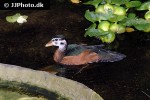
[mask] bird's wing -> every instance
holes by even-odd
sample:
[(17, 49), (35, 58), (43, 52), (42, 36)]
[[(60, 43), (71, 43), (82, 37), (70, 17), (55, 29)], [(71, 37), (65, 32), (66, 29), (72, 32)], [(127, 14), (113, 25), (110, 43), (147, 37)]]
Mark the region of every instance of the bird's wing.
[(97, 53), (100, 57), (101, 55), (101, 60), (99, 61), (104, 62), (113, 62), (121, 60), (126, 57), (126, 55), (113, 51), (107, 50), (103, 48), (105, 46), (103, 45), (93, 45), (91, 46), (83, 45), (72, 44), (68, 46), (67, 55), (68, 56), (72, 56), (79, 55), (81, 53), (86, 50), (91, 50), (89, 51)]
[(66, 56), (71, 56), (78, 55), (84, 51), (87, 50), (93, 51), (94, 52), (103, 47), (105, 45), (95, 45), (89, 46), (85, 45), (71, 44), (69, 45), (68, 45), (67, 49)]
[(85, 50), (87, 49), (85, 48), (81, 45), (75, 44), (71, 44), (69, 45), (68, 45), (67, 49), (66, 56), (73, 56), (78, 55)]
[(121, 60), (125, 58), (126, 56), (126, 55), (113, 51), (102, 49), (101, 49), (97, 51), (97, 54), (101, 56), (101, 60), (99, 61), (104, 62), (113, 62)]
[(107, 50), (109, 49), (104, 49), (104, 45), (94, 45), (90, 46), (84, 46), (84, 48), (89, 49), (94, 52), (96, 53), (101, 57), (100, 62), (113, 62), (121, 60), (125, 58), (126, 56), (126, 55), (113, 51)]

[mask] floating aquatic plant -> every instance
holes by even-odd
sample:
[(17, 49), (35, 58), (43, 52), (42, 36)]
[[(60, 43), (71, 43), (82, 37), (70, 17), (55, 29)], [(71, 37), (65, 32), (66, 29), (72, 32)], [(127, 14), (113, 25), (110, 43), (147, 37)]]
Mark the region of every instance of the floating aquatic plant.
[(6, 17), (6, 21), (10, 23), (15, 23), (16, 22), (20, 24), (27, 22), (27, 20), (28, 16), (26, 15), (22, 15), (19, 13), (14, 14), (16, 15), (8, 16)]
[[(83, 4), (95, 6), (94, 7), (95, 9), (94, 11), (86, 10), (85, 13), (85, 18), (91, 22), (92, 24), (86, 31), (85, 36), (95, 37), (100, 39), (103, 42), (110, 43), (114, 41), (117, 34), (121, 34), (127, 32), (132, 32), (135, 30), (137, 30), (145, 32), (150, 32), (150, 1), (144, 2), (139, 1), (141, 0), (90, 0), (87, 2)], [(143, 10), (147, 11), (141, 19), (135, 12), (139, 12)], [(131, 9), (133, 10), (130, 10)]]

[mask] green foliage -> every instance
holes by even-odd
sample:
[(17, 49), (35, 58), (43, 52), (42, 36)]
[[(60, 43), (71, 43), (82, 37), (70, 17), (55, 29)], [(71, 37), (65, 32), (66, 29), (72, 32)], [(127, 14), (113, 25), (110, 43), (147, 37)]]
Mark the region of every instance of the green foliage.
[(96, 24), (95, 23), (91, 25), (87, 30), (84, 36), (88, 36), (87, 35), (91, 37), (95, 36), (96, 37), (100, 37), (100, 36), (109, 34), (109, 32), (107, 30), (106, 32), (99, 29), (96, 29)]
[(111, 0), (111, 3), (114, 4), (118, 5), (122, 5), (130, 1), (131, 0)]
[(93, 11), (86, 10), (85, 14), (85, 18), (90, 21), (94, 23), (94, 22), (99, 21), (100, 22), (102, 20), (108, 20), (115, 17), (116, 16), (112, 14), (112, 11), (108, 11), (108, 13), (97, 13)]
[[(141, 0), (91, 0), (83, 4), (89, 5), (93, 5), (95, 7), (95, 11), (86, 10), (85, 14), (85, 18), (91, 22), (92, 22), (92, 25), (87, 29), (86, 30), (85, 36), (95, 37), (99, 38), (102, 42), (110, 43), (114, 41), (116, 35), (114, 34), (121, 34), (126, 32), (126, 27), (133, 27), (139, 31), (150, 32), (150, 11), (149, 12), (150, 8), (150, 1), (144, 2), (139, 1)], [(143, 10), (147, 10), (144, 16), (143, 17), (145, 18), (140, 18), (136, 15), (135, 11), (140, 11)], [(129, 9), (133, 9), (134, 10), (129, 10)], [(128, 30), (127, 32), (129, 32)], [(132, 11), (134, 12), (131, 12)]]
[(140, 7), (136, 9), (139, 10), (149, 10), (150, 8), (150, 1), (148, 1), (143, 3), (142, 3)]
[(144, 19), (140, 18), (126, 18), (124, 21), (126, 22), (124, 24), (127, 26), (133, 26), (138, 30), (143, 31), (141, 30), (145, 30), (150, 27), (150, 23)]
[(18, 17), (22, 16), (19, 14), (21, 13), (16, 13), (15, 15), (9, 16), (6, 17), (6, 21), (11, 22), (9, 23), (13, 23), (17, 21)]
[(94, 8), (97, 8), (99, 4), (100, 3), (104, 0), (93, 0), (91, 1), (91, 0), (83, 4), (92, 5), (96, 7)]
[(139, 7), (141, 4), (141, 2), (139, 1), (132, 1), (125, 3), (125, 4), (127, 8), (135, 7)]
[[(19, 13), (17, 13), (11, 16), (6, 16), (6, 21), (10, 23), (13, 23), (18, 22), (19, 24), (18, 20), (20, 16), (25, 20), (29, 17), (26, 15), (22, 15)], [(20, 22), (23, 23), (25, 21)]]

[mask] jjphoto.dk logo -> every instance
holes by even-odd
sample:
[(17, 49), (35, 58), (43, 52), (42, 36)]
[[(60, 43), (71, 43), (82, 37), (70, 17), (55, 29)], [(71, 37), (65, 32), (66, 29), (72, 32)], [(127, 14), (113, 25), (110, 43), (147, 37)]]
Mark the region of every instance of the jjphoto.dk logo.
[(19, 2), (21, 3), (4, 3), (4, 7), (6, 8), (10, 8), (8, 7), (13, 8), (19, 8), (17, 7), (24, 8), (43, 8), (44, 6), (45, 5), (41, 2), (35, 3), (37, 4), (29, 3), (25, 3)]

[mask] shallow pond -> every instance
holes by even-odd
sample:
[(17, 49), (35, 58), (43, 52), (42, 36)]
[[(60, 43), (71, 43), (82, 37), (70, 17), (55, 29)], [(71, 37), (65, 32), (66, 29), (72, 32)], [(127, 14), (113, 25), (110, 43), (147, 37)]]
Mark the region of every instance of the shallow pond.
[[(91, 24), (84, 19), (83, 15), (86, 8), (84, 6), (67, 4), (56, 4), (58, 5), (52, 4), (50, 10), (39, 11), (35, 10), (25, 11), (9, 11), (1, 14), (0, 19), (1, 20), (0, 27), (0, 62), (5, 63), (12, 64), (39, 70), (40, 69), (50, 65), (64, 69), (57, 75), (60, 75), (82, 83), (86, 85), (101, 95), (104, 99), (109, 100), (149, 100), (150, 90), (150, 46), (149, 44), (150, 42), (147, 34), (138, 32), (130, 33), (126, 33), (117, 37), (117, 39), (119, 42), (119, 46), (117, 49), (111, 47), (112, 50), (123, 53), (127, 56), (124, 60), (118, 62), (110, 63), (106, 63), (90, 64), (89, 68), (85, 69), (80, 73), (76, 75), (74, 74), (80, 69), (72, 68), (65, 66), (60, 66), (54, 62), (52, 57), (54, 52), (56, 48), (44, 48), (45, 44), (50, 40), (53, 35), (58, 34), (64, 34), (68, 39), (69, 43), (99, 44), (102, 43), (98, 40), (93, 38), (84, 38), (85, 29)], [(22, 25), (6, 23), (5, 18), (8, 14), (9, 15), (17, 13), (17, 12), (25, 14), (29, 16), (28, 22)], [(110, 48), (110, 45), (106, 45), (106, 48)]]
[(54, 92), (49, 91), (45, 89), (35, 86), (34, 86), (27, 84), (18, 82), (8, 81), (4, 81), (0, 80), (0, 100), (68, 100), (68, 99), (61, 96)]
[(2, 90), (1, 88), (0, 93), (0, 100), (47, 100), (47, 99), (35, 97), (31, 97), (27, 95), (21, 94), (17, 92), (13, 92), (8, 90)]

